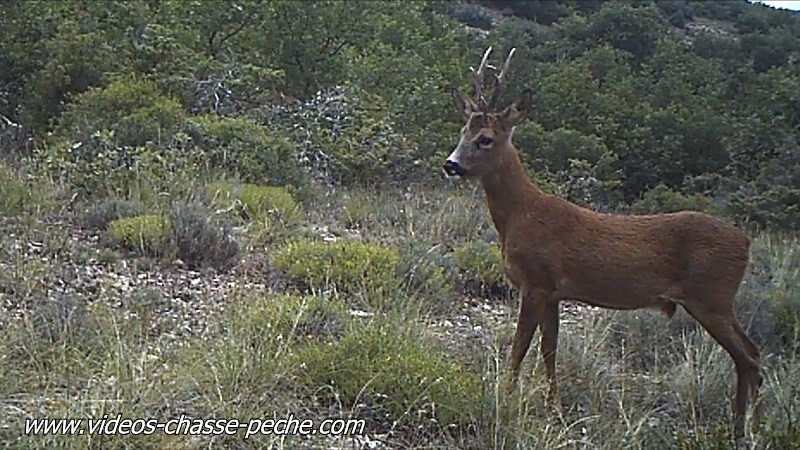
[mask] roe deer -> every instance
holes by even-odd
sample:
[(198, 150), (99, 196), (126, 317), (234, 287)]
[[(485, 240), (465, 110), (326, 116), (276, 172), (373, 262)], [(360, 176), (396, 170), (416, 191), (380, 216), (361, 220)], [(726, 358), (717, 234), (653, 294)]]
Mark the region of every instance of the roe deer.
[(656, 215), (622, 215), (598, 213), (544, 192), (529, 179), (511, 140), (515, 126), (524, 121), (532, 101), (531, 89), (527, 89), (508, 107), (498, 113), (495, 108), (514, 49), (510, 53), (494, 84), (494, 89), (488, 103), (483, 95), (484, 76), (490, 51), (489, 46), (474, 76), (476, 101), (466, 98), (457, 87), (451, 88), (455, 106), (466, 122), (461, 131), (459, 143), (442, 167), (448, 178), (474, 179), (482, 184), (492, 220), (498, 232), (506, 277), (520, 293), (520, 309), (511, 351), (511, 387), (517, 386), (520, 367), (536, 329), (541, 327), (540, 348), (549, 385), (547, 400), (552, 401), (558, 396), (555, 372), (560, 300), (572, 300), (598, 307), (621, 310), (656, 308), (670, 319), (681, 304), (734, 359), (737, 377), (737, 391), (733, 411), (733, 425), (737, 437), (743, 436), (745, 417), (749, 397), (756, 405), (762, 381), (759, 350), (743, 330), (735, 315), (734, 300), (750, 260), (750, 240), (742, 231), (707, 214), (690, 211)]

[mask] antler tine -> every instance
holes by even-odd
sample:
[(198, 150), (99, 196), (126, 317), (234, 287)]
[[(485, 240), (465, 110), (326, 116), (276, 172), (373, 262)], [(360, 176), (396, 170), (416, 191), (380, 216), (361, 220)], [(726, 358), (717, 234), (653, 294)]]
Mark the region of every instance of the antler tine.
[(488, 59), (489, 55), (492, 50), (492, 46), (488, 47), (483, 56), (479, 67), (474, 76), (474, 85), (476, 100), (478, 103), (479, 108), (483, 109), (486, 105), (486, 101), (483, 94), (484, 80), (484, 73), (486, 68), (488, 64)]
[(502, 90), (502, 84), (505, 80), (506, 75), (507, 75), (511, 59), (515, 52), (517, 48), (512, 48), (509, 53), (507, 58), (499, 75), (496, 76), (495, 85), (492, 92), (491, 98), (489, 104), (489, 109), (493, 110), (499, 97)]

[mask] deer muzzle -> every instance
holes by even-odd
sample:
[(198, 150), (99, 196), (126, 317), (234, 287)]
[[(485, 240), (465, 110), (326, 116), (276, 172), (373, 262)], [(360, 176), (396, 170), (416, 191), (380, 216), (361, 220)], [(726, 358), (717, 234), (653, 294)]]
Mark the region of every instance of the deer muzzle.
[(464, 175), (465, 171), (459, 163), (449, 159), (443, 164), (443, 169), (445, 173), (448, 177), (459, 177)]

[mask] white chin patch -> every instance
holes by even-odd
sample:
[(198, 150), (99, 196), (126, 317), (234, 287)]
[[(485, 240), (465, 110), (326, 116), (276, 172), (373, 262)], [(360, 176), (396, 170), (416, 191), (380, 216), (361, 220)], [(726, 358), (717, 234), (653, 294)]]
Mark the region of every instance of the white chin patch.
[(462, 176), (460, 175), (453, 175), (445, 174), (447, 179), (450, 180), (458, 180), (462, 179)]

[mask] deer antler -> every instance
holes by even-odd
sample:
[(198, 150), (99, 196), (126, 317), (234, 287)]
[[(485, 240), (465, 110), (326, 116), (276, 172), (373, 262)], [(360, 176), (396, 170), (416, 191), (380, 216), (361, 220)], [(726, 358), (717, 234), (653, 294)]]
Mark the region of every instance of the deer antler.
[(509, 53), (507, 58), (499, 75), (496, 76), (495, 83), (493, 88), (492, 93), (488, 106), (488, 110), (494, 110), (497, 101), (499, 97), (502, 90), (503, 83), (507, 74), (510, 63), (510, 61), (516, 50), (516, 48), (512, 48)]
[(483, 56), (479, 67), (477, 71), (475, 71), (474, 80), (475, 97), (479, 107), (482, 111), (486, 106), (486, 101), (483, 95), (484, 79), (484, 73), (486, 68), (488, 64), (488, 59), (489, 55), (492, 50), (491, 45), (485, 52)]

